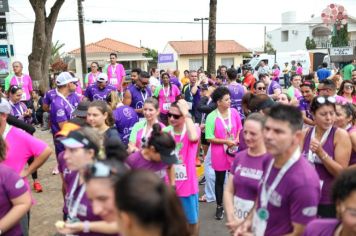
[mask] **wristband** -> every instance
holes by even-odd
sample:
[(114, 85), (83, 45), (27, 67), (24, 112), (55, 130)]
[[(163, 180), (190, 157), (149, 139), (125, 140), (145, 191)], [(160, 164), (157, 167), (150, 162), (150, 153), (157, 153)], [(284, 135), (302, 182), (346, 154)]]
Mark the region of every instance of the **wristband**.
[(90, 231), (90, 222), (88, 221), (84, 221), (83, 224), (83, 233), (89, 233)]
[(327, 153), (320, 159), (324, 160), (329, 158), (329, 155)]

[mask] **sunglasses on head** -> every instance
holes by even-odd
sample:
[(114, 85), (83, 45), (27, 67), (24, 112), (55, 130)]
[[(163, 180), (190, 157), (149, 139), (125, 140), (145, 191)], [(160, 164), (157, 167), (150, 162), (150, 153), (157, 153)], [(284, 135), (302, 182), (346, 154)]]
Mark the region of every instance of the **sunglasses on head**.
[(172, 114), (173, 113), (168, 113), (168, 117), (170, 118), (173, 117), (175, 119), (180, 119), (178, 118), (182, 117), (182, 115)]
[(316, 103), (323, 104), (324, 104), (328, 102), (329, 103), (335, 104), (336, 103), (336, 99), (333, 97), (327, 97), (319, 96), (321, 97), (317, 97), (316, 101), (318, 102)]
[(106, 178), (111, 176), (115, 174), (117, 174), (117, 172), (109, 166), (101, 162), (95, 162), (95, 163), (86, 167), (84, 174), (85, 179), (98, 178)]
[(344, 88), (351, 89), (353, 88), (353, 85), (345, 85)]

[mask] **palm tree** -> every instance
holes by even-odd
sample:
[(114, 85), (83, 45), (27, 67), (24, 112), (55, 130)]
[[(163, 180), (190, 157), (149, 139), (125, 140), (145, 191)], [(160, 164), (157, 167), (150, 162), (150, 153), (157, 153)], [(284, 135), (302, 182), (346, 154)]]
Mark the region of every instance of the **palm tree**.
[(207, 65), (207, 69), (208, 73), (215, 74), (216, 72), (215, 62), (216, 52), (216, 20), (217, 4), (217, 0), (210, 0), (210, 4), (209, 23), (209, 27), (208, 46), (208, 52)]
[(63, 48), (66, 45), (63, 43), (59, 43), (58, 39), (54, 44), (52, 43), (51, 51), (50, 64), (52, 64), (63, 56), (63, 53), (60, 53), (59, 50)]

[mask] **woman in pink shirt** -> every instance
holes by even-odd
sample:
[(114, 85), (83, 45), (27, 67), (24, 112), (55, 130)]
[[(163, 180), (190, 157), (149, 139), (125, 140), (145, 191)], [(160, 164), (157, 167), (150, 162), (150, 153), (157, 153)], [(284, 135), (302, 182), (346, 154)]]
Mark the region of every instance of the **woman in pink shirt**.
[(351, 80), (346, 80), (341, 83), (343, 84), (341, 84), (338, 92), (337, 95), (344, 97), (349, 103), (356, 104), (356, 93), (355, 88)]
[(175, 102), (177, 98), (180, 94), (180, 92), (179, 88), (175, 85), (170, 83), (170, 77), (168, 73), (163, 73), (161, 76), (163, 85), (159, 87), (156, 88), (154, 96), (158, 98), (160, 110), (160, 119), (163, 124), (168, 125), (168, 113), (171, 103)]
[(28, 108), (30, 106), (31, 92), (33, 91), (32, 84), (32, 80), (30, 76), (25, 74), (23, 74), (23, 66), (21, 62), (20, 61), (16, 61), (12, 63), (13, 69), (13, 70), (15, 74), (11, 79), (10, 82), (10, 86), (16, 85), (22, 88), (23, 92), (21, 99), (21, 101), (25, 103)]

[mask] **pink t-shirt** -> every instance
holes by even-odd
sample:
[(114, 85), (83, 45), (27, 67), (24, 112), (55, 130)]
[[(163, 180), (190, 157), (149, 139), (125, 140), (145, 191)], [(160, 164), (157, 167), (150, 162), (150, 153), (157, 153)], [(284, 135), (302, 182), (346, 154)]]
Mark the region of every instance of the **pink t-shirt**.
[[(19, 175), (26, 165), (28, 160), (32, 157), (37, 157), (49, 146), (45, 142), (32, 136), (24, 131), (18, 128), (8, 125), (7, 125), (4, 132), (3, 137), (5, 139), (7, 146), (6, 158), (2, 163), (6, 165), (12, 169)], [(24, 178), (25, 182), (30, 190), (29, 184), (27, 178)]]
[(30, 94), (33, 90), (32, 84), (32, 80), (30, 76), (25, 74), (24, 73), (21, 77), (17, 77), (16, 75), (12, 77), (10, 82), (10, 86), (16, 85), (22, 88), (22, 89), (24, 93), (21, 99), (21, 101), (26, 101), (30, 100), (31, 96)]
[(162, 87), (160, 89), (157, 96), (159, 101), (160, 112), (164, 114), (167, 114), (169, 110), (170, 104), (176, 101), (176, 97), (180, 95), (180, 91), (178, 87), (176, 85), (172, 84), (171, 85), (171, 89)]
[(116, 64), (115, 71), (112, 65), (110, 63), (107, 68), (108, 82), (119, 90), (121, 91), (122, 90), (121, 85), (123, 77), (126, 76), (126, 73), (124, 68), (122, 64)]
[[(215, 139), (213, 138), (222, 139), (228, 139), (228, 136), (236, 140), (242, 127), (241, 119), (236, 109), (230, 107), (231, 113), (231, 129), (228, 135), (224, 125), (219, 117), (217, 109), (210, 113), (207, 118), (206, 121), (205, 131), (206, 139)], [(233, 159), (227, 154), (223, 144), (211, 143), (211, 151), (212, 167), (214, 170), (221, 171), (230, 170)], [(228, 119), (224, 120), (227, 127), (229, 123)]]
[[(137, 122), (133, 127), (130, 135), (129, 142), (135, 143), (135, 146), (140, 149), (142, 145), (142, 137), (143, 133), (146, 123), (145, 119), (144, 121)], [(159, 125), (160, 123), (161, 129), (165, 128), (165, 126), (163, 123), (159, 122), (158, 121)], [(150, 133), (147, 138), (146, 136), (145, 138), (146, 143), (149, 140), (146, 140), (150, 137)]]
[[(182, 158), (182, 161), (186, 168), (187, 174), (187, 180), (175, 181), (176, 186), (176, 190), (177, 196), (182, 197), (186, 197), (195, 194), (199, 192), (198, 185), (198, 181), (196, 172), (195, 161), (198, 149), (201, 132), (200, 128), (196, 125), (196, 129), (198, 136), (198, 140), (195, 142), (190, 141), (186, 131), (182, 141), (182, 145), (178, 155)], [(174, 138), (177, 145), (178, 146), (181, 141), (181, 134), (174, 134)], [(164, 129), (164, 131), (173, 134), (173, 126), (169, 126)]]

